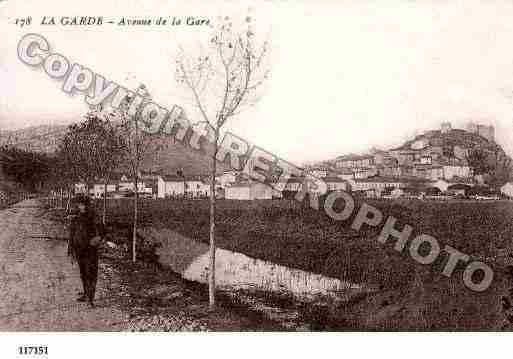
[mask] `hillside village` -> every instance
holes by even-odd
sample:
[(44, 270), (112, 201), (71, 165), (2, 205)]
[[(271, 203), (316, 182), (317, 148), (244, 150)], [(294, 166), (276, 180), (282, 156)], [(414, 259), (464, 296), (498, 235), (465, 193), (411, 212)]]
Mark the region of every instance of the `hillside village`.
[[(342, 155), (334, 159), (303, 167), (305, 173), (324, 179), (329, 191), (344, 190), (367, 197), (378, 198), (451, 194), (490, 194), (494, 189), (487, 185), (487, 178), (493, 167), (482, 169), (472, 155), (477, 148), (486, 155), (484, 161), (491, 161), (494, 165), (500, 161), (504, 162), (509, 172), (512, 161), (495, 142), (495, 130), (493, 126), (468, 122), (464, 129), (453, 128), (450, 122), (443, 122), (439, 129), (426, 131), (397, 147), (386, 150), (373, 148), (368, 153)], [(148, 144), (155, 147), (139, 175), (138, 193), (143, 197), (154, 198), (206, 198), (211, 194), (207, 160), (178, 144), (158, 138)], [(266, 199), (290, 197), (301, 189), (305, 179), (296, 177), (290, 179), (281, 194), (267, 186), (250, 180), (242, 173), (222, 167), (216, 179), (216, 195), (222, 198), (243, 200)], [(0, 142), (4, 144), (14, 143), (23, 150), (50, 153), (54, 151), (65, 131), (63, 126), (41, 126), (26, 130), (20, 130), (1, 134)], [(121, 170), (111, 177), (106, 186), (101, 179), (89, 186), (90, 195), (96, 198), (108, 197), (115, 198), (131, 197), (134, 193), (134, 184), (129, 175)], [(85, 192), (87, 186), (83, 183), (76, 183), (75, 192)], [(508, 184), (506, 190), (513, 192), (513, 186)]]
[(472, 154), (478, 149), (485, 153), (484, 161), (492, 161), (496, 166), (498, 159), (510, 167), (511, 161), (495, 142), (495, 127), (468, 122), (465, 129), (453, 129), (450, 122), (443, 122), (438, 130), (427, 131), (398, 147), (387, 150), (373, 149), (365, 154), (353, 154), (340, 156), (333, 160), (327, 161), (308, 167), (309, 172), (319, 177), (336, 176), (347, 181), (348, 185), (353, 192), (359, 192), (368, 197), (399, 196), (403, 195), (416, 196), (428, 194), (434, 195), (449, 191), (458, 194), (467, 194), (473, 191), (490, 193), (494, 190), (485, 185), (488, 173), (476, 168), (476, 163), (472, 163)]
[[(468, 195), (475, 194), (489, 195), (494, 190), (485, 184), (486, 173), (479, 173), (471, 161), (471, 154), (477, 146), (496, 147), (494, 127), (469, 122), (465, 129), (453, 129), (450, 122), (444, 122), (438, 130), (427, 131), (398, 147), (387, 150), (372, 149), (368, 154), (353, 154), (340, 156), (333, 160), (305, 167), (305, 172), (323, 179), (327, 185), (329, 191), (346, 190), (368, 197), (377, 198), (450, 194)], [(173, 168), (154, 171), (141, 171), (138, 192), (143, 196), (154, 198), (207, 198), (210, 194), (210, 183), (208, 175), (194, 174), (183, 174), (181, 170)], [(292, 177), (281, 194), (267, 186), (250, 180), (243, 174), (236, 171), (228, 170), (216, 177), (216, 195), (223, 198), (245, 200), (280, 198), (300, 191), (304, 178)], [(133, 183), (127, 175), (120, 173), (109, 181), (106, 191), (108, 197), (124, 197), (134, 192)], [(95, 183), (90, 189), (90, 194), (97, 198), (104, 197), (105, 189), (103, 183)], [(85, 184), (76, 184), (76, 191), (85, 191)]]
[[(210, 197), (210, 181), (208, 175), (182, 175), (179, 171), (175, 174), (165, 174), (158, 172), (141, 171), (139, 175), (138, 192), (141, 197), (159, 199), (170, 198), (183, 198), (198, 199)], [(273, 190), (267, 185), (250, 180), (242, 174), (235, 171), (226, 171), (216, 177), (216, 196), (224, 199), (248, 200), (282, 198), (283, 194)], [(106, 191), (107, 197), (120, 198), (133, 196), (135, 189), (132, 179), (127, 174), (119, 173), (109, 180), (106, 186), (100, 181), (89, 186), (89, 194), (95, 198), (103, 198)], [(348, 190), (347, 181), (337, 176), (323, 178), (330, 190)], [(300, 191), (305, 179), (297, 177), (289, 180), (283, 193), (292, 193)], [(75, 193), (85, 193), (87, 189), (85, 183), (76, 183), (75, 188)]]

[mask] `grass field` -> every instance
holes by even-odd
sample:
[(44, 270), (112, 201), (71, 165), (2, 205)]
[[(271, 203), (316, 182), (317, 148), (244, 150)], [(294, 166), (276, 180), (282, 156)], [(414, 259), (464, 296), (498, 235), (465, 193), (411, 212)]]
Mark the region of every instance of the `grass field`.
[[(337, 222), (322, 213), (302, 206), (295, 201), (235, 201), (221, 200), (218, 204), (217, 230), (218, 246), (245, 254), (249, 256), (353, 282), (364, 283), (379, 288), (379, 294), (360, 300), (332, 315), (342, 315), (359, 328), (394, 329), (493, 329), (503, 317), (500, 304), (501, 296), (508, 288), (509, 279), (504, 275), (505, 269), (491, 264), (496, 274), (493, 285), (483, 293), (474, 293), (462, 285), (462, 267), (449, 279), (440, 274), (446, 257), (441, 255), (433, 265), (423, 266), (412, 261), (407, 250), (400, 254), (393, 249), (393, 240), (383, 245), (375, 240), (381, 228), (364, 227), (358, 232), (350, 228), (357, 209), (347, 221)], [(393, 201), (365, 201), (380, 209), (385, 216), (391, 215), (398, 219), (398, 229), (407, 223), (414, 228), (414, 234), (424, 233), (434, 236), (443, 245), (448, 244), (462, 252), (479, 258), (494, 256), (498, 249), (509, 245), (513, 236), (513, 202), (503, 201), (485, 202), (463, 201), (459, 202)], [(192, 238), (208, 242), (208, 200), (175, 201), (169, 200), (146, 200), (141, 203), (141, 224), (169, 228)], [(109, 222), (116, 226), (129, 226), (132, 210), (127, 199), (109, 202)]]

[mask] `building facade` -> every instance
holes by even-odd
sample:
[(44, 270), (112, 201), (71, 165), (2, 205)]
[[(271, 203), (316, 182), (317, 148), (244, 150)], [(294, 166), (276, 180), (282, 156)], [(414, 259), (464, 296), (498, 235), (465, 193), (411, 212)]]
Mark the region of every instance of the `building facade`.
[(346, 156), (341, 156), (336, 159), (335, 164), (336, 168), (368, 168), (374, 166), (374, 156), (370, 155), (348, 155)]
[(247, 182), (243, 183), (239, 182), (240, 183), (235, 183), (225, 188), (225, 199), (238, 200), (253, 200), (272, 199), (274, 191), (271, 187), (262, 183), (256, 182)]
[(179, 196), (183, 196), (185, 193), (185, 182), (183, 177), (170, 175), (164, 175), (159, 177), (157, 181), (158, 191), (158, 198), (165, 198)]

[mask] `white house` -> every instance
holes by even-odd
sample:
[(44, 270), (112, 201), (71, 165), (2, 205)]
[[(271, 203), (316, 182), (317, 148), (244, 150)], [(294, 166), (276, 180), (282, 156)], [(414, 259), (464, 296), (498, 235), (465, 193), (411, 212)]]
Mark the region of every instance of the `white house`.
[[(102, 198), (104, 194), (104, 187), (105, 187), (103, 183), (95, 183), (90, 186), (89, 191), (89, 195), (96, 198)], [(75, 186), (75, 193), (79, 193), (84, 194), (86, 193), (86, 184), (84, 183), (75, 183), (74, 188)], [(107, 186), (107, 192), (110, 193), (115, 192), (117, 189), (117, 184), (115, 183), (108, 183)]]
[(366, 168), (371, 167), (374, 163), (374, 155), (356, 155), (352, 154), (338, 157), (335, 161), (335, 166), (338, 168)]
[(354, 168), (353, 171), (353, 176), (355, 179), (359, 179), (372, 177), (377, 175), (378, 171), (376, 167), (363, 167), (359, 168)]
[[(105, 192), (105, 184), (95, 183), (90, 189), (90, 194), (96, 198), (103, 198), (103, 196)], [(108, 183), (106, 187), (107, 187), (107, 195), (109, 195), (109, 193), (112, 193), (117, 191), (117, 184), (115, 183)]]
[(225, 199), (245, 200), (268, 199), (272, 199), (274, 191), (271, 187), (262, 183), (256, 182), (238, 182), (240, 183), (235, 183), (225, 188)]
[(210, 184), (202, 178), (198, 176), (194, 177), (186, 178), (185, 187), (186, 193), (191, 196), (196, 198), (197, 197), (210, 197)]
[[(176, 175), (160, 175), (157, 179), (158, 198), (164, 198), (176, 196), (182, 196), (186, 195), (194, 198), (210, 196), (210, 184), (204, 177), (198, 176), (194, 176), (184, 177)], [(220, 185), (216, 180), (216, 187), (219, 189)]]
[(216, 180), (220, 185), (220, 186), (224, 188), (231, 184), (236, 182), (237, 178), (237, 173), (234, 171), (227, 171), (222, 174), (223, 175), (216, 176)]
[(444, 179), (450, 179), (454, 177), (459, 177), (464, 178), (469, 177), (472, 175), (471, 170), (469, 166), (451, 165), (444, 165), (443, 168), (443, 175)]
[[(118, 192), (133, 192), (134, 186), (133, 182), (128, 179), (124, 174), (120, 179), (120, 181), (112, 180), (106, 184), (107, 192), (108, 196)], [(100, 181), (96, 181), (89, 187), (89, 195), (95, 198), (103, 198), (105, 191), (105, 184)], [(152, 194), (154, 189), (147, 185), (147, 181), (143, 181), (141, 180), (138, 184), (138, 193), (143, 194)], [(77, 183), (74, 185), (75, 189), (75, 193), (86, 193), (86, 184), (82, 183)]]
[(391, 178), (385, 177), (377, 176), (372, 178), (362, 179), (356, 179), (350, 182), (352, 186), (352, 191), (362, 191), (374, 189), (380, 192), (386, 188), (402, 188), (406, 187), (408, 182), (401, 179), (399, 177), (395, 178)]
[(509, 182), (508, 182), (502, 186), (500, 190), (502, 194), (503, 194), (511, 198), (513, 197), (513, 183)]
[(164, 198), (172, 196), (183, 196), (185, 192), (185, 185), (184, 178), (174, 175), (164, 175), (158, 177), (157, 182), (157, 188), (158, 198)]
[(348, 189), (348, 182), (338, 177), (333, 177), (329, 176), (331, 177), (326, 177), (322, 179), (326, 184), (327, 186), (328, 191), (347, 191)]
[[(118, 185), (118, 190), (121, 192), (134, 192), (135, 187), (132, 179), (125, 175), (121, 175)], [(145, 182), (142, 180), (137, 183), (138, 191), (141, 193), (146, 191), (145, 189), (146, 187)]]

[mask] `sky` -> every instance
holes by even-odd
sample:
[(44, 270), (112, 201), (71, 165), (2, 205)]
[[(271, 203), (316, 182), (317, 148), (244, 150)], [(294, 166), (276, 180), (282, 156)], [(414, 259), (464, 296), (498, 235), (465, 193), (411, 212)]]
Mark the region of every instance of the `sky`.
[[(192, 53), (204, 46), (210, 27), (127, 27), (112, 25), (93, 27), (50, 26), (39, 24), (44, 16), (100, 16), (116, 20), (121, 18), (194, 17), (215, 23), (220, 16), (243, 18), (250, 13), (257, 33), (271, 42), (268, 64), (271, 72), (259, 102), (234, 117), (227, 125), (227, 129), (276, 155), (298, 164), (329, 159), (350, 152), (363, 152), (374, 146), (384, 148), (395, 146), (420, 131), (439, 128), (441, 122), (450, 121), (454, 128), (463, 128), (467, 120), (495, 126), (497, 142), (513, 156), (513, 1), (287, 1), (283, 0), (250, 2), (232, 1), (137, 1), (133, 0), (72, 2), (66, 1), (24, 1), (2, 0), (0, 7), (0, 129), (14, 129), (43, 124), (61, 124), (79, 121), (88, 109), (81, 95), (70, 96), (61, 91), (62, 81), (51, 80), (41, 68), (30, 68), (17, 58), (18, 41), (27, 33), (41, 33), (49, 42), (52, 50), (99, 73), (123, 86), (134, 88), (140, 83), (145, 84), (156, 102), (168, 108), (176, 104), (183, 106), (194, 120), (195, 113), (187, 93), (175, 82), (175, 55), (180, 45)], [(32, 17), (31, 26), (15, 26), (15, 18)]]

